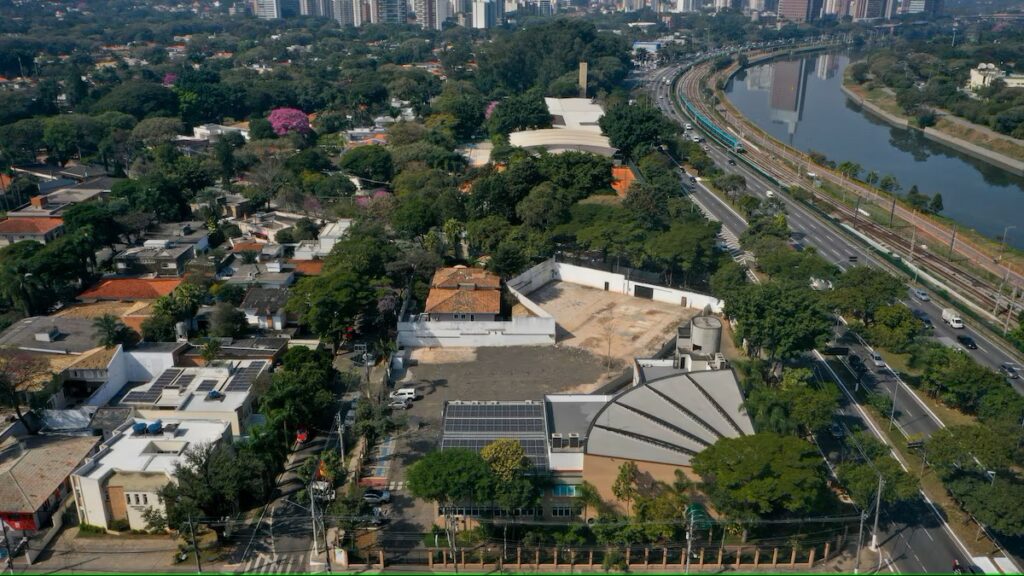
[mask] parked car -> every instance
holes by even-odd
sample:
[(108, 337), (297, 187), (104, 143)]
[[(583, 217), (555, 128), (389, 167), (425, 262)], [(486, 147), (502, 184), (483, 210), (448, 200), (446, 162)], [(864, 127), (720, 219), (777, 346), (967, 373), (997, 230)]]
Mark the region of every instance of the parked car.
[(403, 387), (405, 388), (400, 388), (394, 391), (390, 394), (390, 399), (402, 399), (415, 400), (423, 397), (421, 395), (416, 388), (410, 387)]
[(842, 425), (837, 422), (833, 422), (830, 426), (829, 430), (832, 436), (838, 439), (845, 436), (845, 431)]
[(978, 347), (975, 341), (972, 337), (965, 335), (957, 335), (957, 341), (967, 349), (975, 350), (979, 348)]
[(870, 358), (875, 367), (882, 368), (886, 367), (886, 364), (884, 360), (878, 352), (871, 352)]
[(373, 489), (367, 489), (363, 495), (363, 500), (368, 503), (375, 504), (387, 503), (391, 501), (391, 495), (389, 490)]
[(1015, 379), (1019, 378), (1019, 373), (1015, 365), (1009, 362), (1005, 362), (1000, 365), (999, 370), (1005, 376), (1010, 379)]
[(920, 288), (915, 288), (911, 291), (914, 297), (923, 302), (927, 302), (930, 301), (930, 297), (926, 291)]
[(388, 408), (394, 410), (406, 410), (412, 407), (412, 401), (406, 398), (393, 398), (387, 405)]

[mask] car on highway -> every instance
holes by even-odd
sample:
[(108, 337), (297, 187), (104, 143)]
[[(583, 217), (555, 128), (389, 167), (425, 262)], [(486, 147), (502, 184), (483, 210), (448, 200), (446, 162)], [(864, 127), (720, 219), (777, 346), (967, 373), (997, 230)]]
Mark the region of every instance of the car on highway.
[(930, 301), (930, 297), (926, 291), (920, 288), (914, 288), (911, 292), (915, 298), (923, 302), (927, 302)]
[(999, 368), (999, 372), (1005, 376), (1010, 379), (1015, 379), (1019, 378), (1019, 373), (1017, 367), (1013, 364), (1009, 362), (1003, 362)]
[(913, 312), (914, 316), (921, 322), (926, 330), (934, 330), (934, 325), (929, 316), (925, 311), (918, 309), (914, 309)]
[(387, 503), (391, 501), (391, 494), (389, 490), (375, 489), (370, 488), (363, 493), (363, 500), (368, 503), (375, 504)]
[(696, 183), (697, 181), (696, 177), (694, 176), (689, 176), (689, 181), (692, 183)]
[(968, 349), (977, 350), (978, 348), (977, 344), (973, 338), (969, 336), (965, 335), (960, 335), (955, 339), (963, 346)]
[(854, 354), (850, 354), (847, 359), (850, 366), (853, 371), (858, 374), (861, 374), (867, 371), (867, 369), (862, 360), (858, 355)]
[(736, 161), (735, 160), (730, 158), (730, 159), (727, 160), (727, 163), (732, 166), (734, 166), (736, 165)]
[(880, 368), (885, 368), (886, 364), (884, 360), (878, 352), (870, 352), (870, 358), (875, 367)]

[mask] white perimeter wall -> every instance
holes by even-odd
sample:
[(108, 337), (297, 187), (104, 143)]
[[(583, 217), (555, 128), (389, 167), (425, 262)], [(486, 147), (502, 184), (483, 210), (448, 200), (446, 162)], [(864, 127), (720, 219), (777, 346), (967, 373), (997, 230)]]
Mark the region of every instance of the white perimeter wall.
[(467, 347), (553, 345), (555, 341), (555, 320), (551, 317), (516, 316), (509, 321), (415, 321), (398, 323), (398, 345), (410, 347)]
[(551, 281), (563, 281), (603, 290), (608, 283), (608, 291), (634, 296), (637, 285), (653, 290), (653, 300), (698, 309), (709, 306), (714, 313), (721, 313), (724, 302), (709, 295), (673, 289), (629, 280), (623, 275), (562, 263), (548, 259), (506, 282), (507, 289), (535, 316), (517, 316), (508, 321), (438, 321), (418, 320), (398, 323), (398, 345), (410, 347), (475, 347), (529, 345), (549, 345), (555, 343), (556, 321), (548, 312), (525, 296)]

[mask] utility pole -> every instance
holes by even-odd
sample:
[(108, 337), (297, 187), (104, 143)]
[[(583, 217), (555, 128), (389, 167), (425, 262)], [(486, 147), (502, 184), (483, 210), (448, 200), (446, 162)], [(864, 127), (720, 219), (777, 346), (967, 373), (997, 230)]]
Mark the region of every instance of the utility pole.
[(894, 220), (894, 216), (897, 200), (895, 196), (894, 197), (892, 201), (890, 214), (889, 227), (892, 228)]
[(882, 491), (883, 491), (885, 482), (883, 476), (879, 473), (879, 484), (876, 496), (875, 511), (874, 524), (872, 536), (871, 549), (873, 551), (878, 551), (878, 542), (879, 538), (878, 529), (880, 512)]
[(6, 561), (7, 569), (14, 575), (13, 558), (13, 552), (11, 549), (7, 533), (6, 525), (3, 519), (0, 519), (0, 530), (2, 530), (3, 542), (3, 546), (7, 553)]
[(687, 527), (686, 538), (687, 542), (685, 554), (686, 555), (685, 562), (685, 574), (689, 574), (690, 568), (690, 559), (692, 547), (693, 531), (693, 514), (688, 511), (687, 518)]
[(862, 511), (860, 515), (860, 520), (858, 536), (858, 540), (854, 573), (859, 574), (861, 555), (863, 542), (864, 522), (867, 517), (867, 511)]
[(894, 423), (895, 412), (898, 394), (899, 389), (898, 382), (895, 381), (893, 391), (893, 398), (891, 410), (889, 426), (890, 432)]
[(955, 243), (957, 231), (957, 227), (955, 223), (952, 226), (952, 234), (950, 243), (949, 252), (946, 260), (951, 260), (953, 254)]
[(198, 574), (203, 574), (200, 556), (200, 552), (195, 535), (193, 523), (190, 510), (187, 514), (188, 524), (192, 542), (193, 550), (195, 556), (197, 571)]

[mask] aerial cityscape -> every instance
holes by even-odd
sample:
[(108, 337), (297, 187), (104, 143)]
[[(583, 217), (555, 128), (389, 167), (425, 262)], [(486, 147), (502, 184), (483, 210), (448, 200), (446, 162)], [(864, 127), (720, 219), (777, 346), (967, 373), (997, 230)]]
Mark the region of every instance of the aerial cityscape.
[(797, 573), (1022, 574), (1024, 561), (1024, 3), (1003, 0), (0, 0), (0, 569), (5, 573)]

